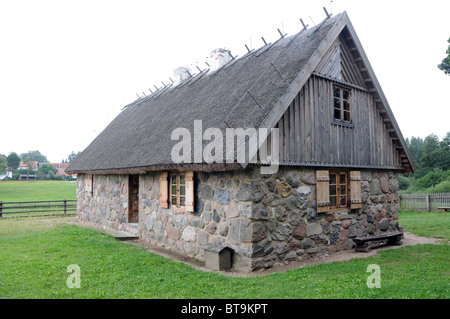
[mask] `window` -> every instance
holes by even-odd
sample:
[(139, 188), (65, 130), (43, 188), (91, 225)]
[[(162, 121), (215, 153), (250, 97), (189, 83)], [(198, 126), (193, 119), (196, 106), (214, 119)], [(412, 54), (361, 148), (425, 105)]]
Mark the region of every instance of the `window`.
[(170, 181), (170, 201), (171, 205), (179, 207), (184, 207), (186, 202), (186, 178), (185, 174), (171, 174)]
[(194, 171), (188, 171), (183, 173), (173, 172), (170, 174), (167, 172), (161, 172), (159, 181), (160, 183), (160, 207), (165, 208), (169, 208), (177, 207), (184, 211), (194, 212)]
[(346, 122), (351, 123), (350, 110), (350, 90), (335, 86), (333, 88), (333, 115), (334, 120)]
[(338, 171), (318, 170), (316, 173), (316, 180), (317, 190), (316, 194), (317, 198), (317, 212), (327, 212), (333, 209), (347, 208), (354, 209), (358, 209), (362, 208), (361, 189), (361, 171)]
[(347, 172), (335, 172), (331, 171), (329, 177), (330, 175), (329, 185), (330, 207), (333, 208), (338, 208), (347, 207), (348, 199), (348, 191)]

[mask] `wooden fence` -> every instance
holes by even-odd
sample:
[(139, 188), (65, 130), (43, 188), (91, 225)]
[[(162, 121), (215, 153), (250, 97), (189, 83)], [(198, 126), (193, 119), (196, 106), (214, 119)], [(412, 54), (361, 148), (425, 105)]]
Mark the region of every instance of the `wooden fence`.
[(440, 207), (450, 207), (450, 193), (433, 193), (431, 194), (400, 194), (400, 208), (406, 210), (429, 211), (438, 211)]
[(68, 216), (76, 214), (76, 200), (58, 200), (56, 201), (38, 201), (16, 202), (4, 202), (0, 201), (0, 218), (28, 217), (51, 216)]

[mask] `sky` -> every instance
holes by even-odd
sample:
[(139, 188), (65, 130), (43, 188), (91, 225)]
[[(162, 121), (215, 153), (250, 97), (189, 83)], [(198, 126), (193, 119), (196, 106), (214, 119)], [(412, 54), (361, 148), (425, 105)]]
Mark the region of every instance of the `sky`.
[(170, 83), (174, 68), (203, 62), (211, 51), (217, 48), (228, 48), (235, 57), (247, 53), (246, 45), (255, 49), (263, 46), (262, 35), (268, 43), (279, 38), (277, 28), (291, 36), (301, 30), (300, 18), (311, 27), (319, 23), (326, 17), (322, 8), (326, 7), (329, 13), (347, 12), (397, 121), (404, 137), (425, 137), (433, 133), (442, 139), (450, 129), (450, 77), (436, 67), (445, 56), (450, 36), (450, 0), (335, 0), (331, 1), (277, 0), (178, 1), (96, 0), (57, 1), (41, 0), (0, 0), (0, 154), (23, 153), (37, 149), (52, 162), (59, 162), (68, 157), (70, 153), (84, 150), (107, 125), (118, 115), (123, 107), (157, 87)]

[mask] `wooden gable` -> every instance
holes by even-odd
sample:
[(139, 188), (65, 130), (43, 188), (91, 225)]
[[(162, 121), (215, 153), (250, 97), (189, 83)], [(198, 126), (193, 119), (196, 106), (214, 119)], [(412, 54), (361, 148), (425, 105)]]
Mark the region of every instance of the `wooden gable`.
[(362, 75), (360, 72), (348, 46), (345, 42), (345, 40), (341, 34), (334, 42), (319, 64), (314, 71), (314, 73), (346, 82), (366, 89), (367, 88)]
[[(415, 165), (390, 107), (353, 27), (345, 12), (322, 42), (317, 51), (310, 57), (307, 70), (303, 69), (260, 127), (279, 128), (279, 164), (284, 165), (291, 165), (351, 168), (395, 169), (401, 172), (414, 172)], [(333, 115), (333, 92), (336, 87), (349, 91), (350, 99), (351, 121), (337, 121)]]
[[(281, 165), (323, 166), (328, 167), (349, 167), (391, 169), (403, 169), (402, 157), (387, 125), (378, 109), (370, 92), (361, 88), (345, 85), (343, 81), (334, 81), (324, 77), (312, 75), (289, 106), (275, 127), (279, 129), (279, 159)], [(351, 122), (336, 121), (333, 116), (333, 91), (335, 87), (345, 87), (350, 91)]]

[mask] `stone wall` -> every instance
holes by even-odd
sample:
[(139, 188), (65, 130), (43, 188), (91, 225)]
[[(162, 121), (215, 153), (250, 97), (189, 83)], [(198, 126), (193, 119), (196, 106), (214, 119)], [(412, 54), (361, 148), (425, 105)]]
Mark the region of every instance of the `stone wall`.
[[(155, 172), (140, 176), (140, 185), (139, 236), (143, 239), (183, 255), (204, 261), (204, 249), (207, 244), (227, 246), (233, 249), (233, 267), (239, 270), (246, 271), (275, 266), (289, 262), (332, 253), (353, 247), (352, 238), (372, 234), (395, 230), (398, 226), (398, 212), (399, 206), (397, 173), (389, 171), (361, 171), (363, 208), (356, 210), (342, 209), (326, 213), (317, 213), (315, 195), (316, 191), (315, 171), (309, 169), (280, 167), (278, 174), (264, 176), (259, 174), (259, 167), (251, 167), (241, 171), (207, 173), (198, 171), (195, 175), (195, 212), (191, 213), (175, 208), (167, 209), (159, 207), (159, 173)], [(118, 229), (126, 222), (127, 208), (127, 176), (97, 176), (98, 180), (94, 188), (94, 201), (78, 196), (83, 200), (79, 208), (80, 219)]]
[(77, 179), (77, 217), (79, 221), (89, 225), (117, 230), (124, 230), (128, 219), (128, 175), (94, 175), (93, 186), (93, 194), (88, 187), (87, 179), (91, 179), (91, 175), (82, 174), (78, 174)]

